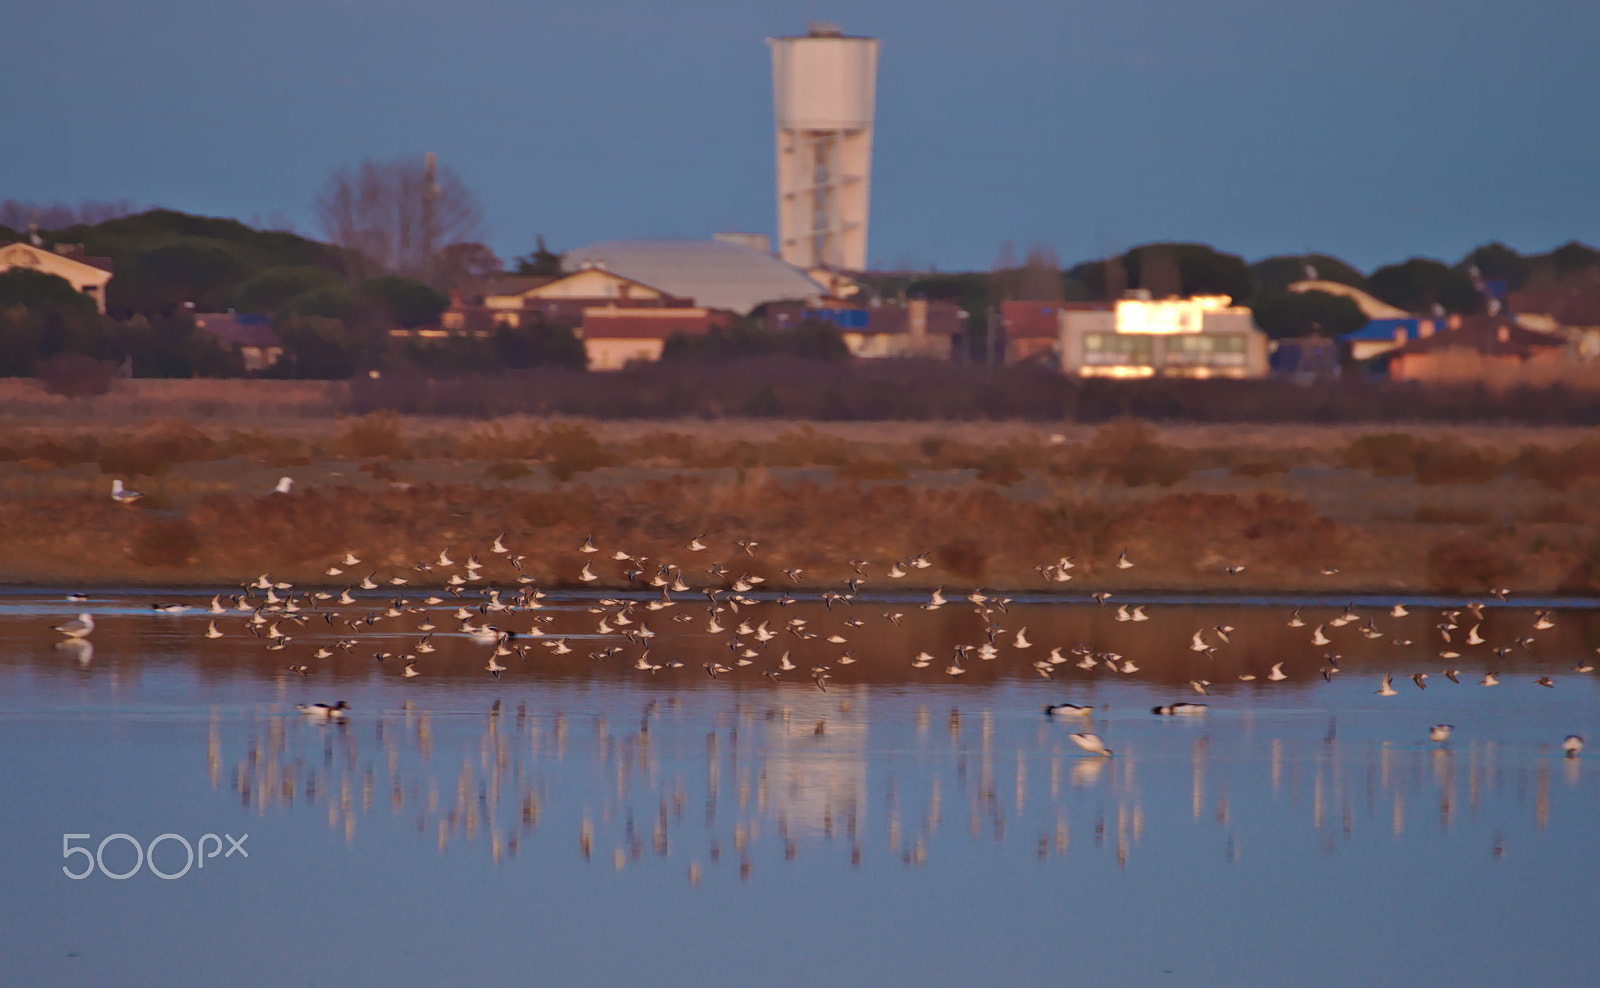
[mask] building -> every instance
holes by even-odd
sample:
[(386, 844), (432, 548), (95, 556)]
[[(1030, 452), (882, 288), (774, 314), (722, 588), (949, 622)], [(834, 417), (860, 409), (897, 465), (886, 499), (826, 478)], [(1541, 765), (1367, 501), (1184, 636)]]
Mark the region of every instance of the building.
[(1010, 364), (1043, 361), (1059, 366), (1062, 313), (1109, 313), (1112, 309), (1107, 303), (1077, 302), (1005, 301), (1001, 303), (1000, 318), (1005, 344), (1004, 362)]
[(238, 349), (243, 359), (245, 372), (257, 372), (273, 366), (282, 357), (283, 347), (272, 327), (272, 316), (263, 314), (241, 314), (229, 313), (195, 313), (193, 319), (196, 327), (212, 335), (225, 349)]
[[(549, 324), (575, 327), (581, 324), (586, 310), (599, 306), (619, 306), (627, 308), (683, 307), (692, 305), (694, 299), (676, 296), (632, 278), (608, 270), (602, 262), (557, 278), (527, 278), (493, 284), (485, 294), (482, 305), (492, 326), (519, 326), (526, 318), (543, 317)], [(459, 314), (446, 313), (445, 329), (458, 328), (452, 323), (466, 324), (471, 314), (464, 310)]]
[(1373, 318), (1362, 328), (1340, 336), (1339, 340), (1348, 347), (1353, 360), (1363, 362), (1393, 351), (1406, 345), (1411, 341), (1431, 336), (1435, 330), (1435, 321), (1428, 319), (1406, 317), (1402, 318)]
[(1563, 335), (1568, 340), (1572, 356), (1579, 362), (1600, 361), (1600, 284), (1593, 280), (1573, 279), (1564, 284), (1538, 289), (1526, 289), (1509, 293), (1506, 305), (1518, 325), (1526, 329)]
[(772, 59), (776, 155), (777, 224), (779, 256), (799, 269), (865, 270), (866, 265), (878, 39), (843, 35), (837, 24), (812, 23), (806, 35), (768, 38)]
[(98, 310), (103, 315), (106, 311), (106, 286), (114, 275), (111, 259), (85, 256), (82, 245), (55, 245), (54, 249), (46, 249), (41, 245), (13, 242), (0, 246), (0, 272), (16, 269), (28, 269), (59, 277), (71, 284), (73, 289), (94, 299)]
[(1265, 376), (1269, 371), (1267, 336), (1254, 327), (1249, 308), (1232, 306), (1228, 296), (1204, 296), (1155, 300), (1138, 291), (1106, 308), (1058, 310), (1059, 349), (1062, 372), (1070, 374), (1121, 378), (1172, 377), (1212, 378), (1252, 378)]
[(1564, 336), (1525, 329), (1507, 314), (1470, 316), (1450, 316), (1442, 329), (1390, 352), (1388, 363), (1389, 377), (1394, 380), (1427, 381), (1460, 378), (1465, 368), (1480, 373), (1499, 367), (1516, 369), (1530, 363), (1564, 360), (1568, 342)]
[(1369, 320), (1400, 319), (1407, 318), (1410, 313), (1380, 301), (1362, 289), (1339, 282), (1320, 280), (1305, 280), (1288, 285), (1288, 291), (1299, 292), (1315, 291), (1321, 293), (1349, 298), (1354, 300)]
[(660, 360), (666, 340), (675, 334), (703, 335), (722, 322), (715, 314), (701, 307), (655, 308), (591, 307), (585, 311), (579, 333), (583, 342), (589, 369), (593, 371), (620, 370), (632, 363)]
[(678, 299), (690, 299), (698, 306), (745, 315), (764, 303), (786, 300), (814, 301), (826, 296), (827, 290), (803, 271), (769, 253), (739, 244), (717, 241), (618, 241), (599, 243), (567, 252), (562, 263), (569, 274), (596, 269)]

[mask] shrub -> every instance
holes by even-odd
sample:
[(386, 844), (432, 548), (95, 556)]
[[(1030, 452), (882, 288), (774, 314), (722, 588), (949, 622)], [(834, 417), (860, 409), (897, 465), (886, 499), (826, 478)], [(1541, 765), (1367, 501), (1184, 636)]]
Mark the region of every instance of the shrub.
[(574, 475), (612, 464), (615, 460), (603, 448), (596, 437), (584, 426), (555, 425), (551, 427), (542, 445), (541, 451), (552, 473), (563, 482), (570, 480)]
[(1520, 478), (1530, 480), (1555, 490), (1567, 490), (1581, 480), (1600, 476), (1600, 440), (1586, 440), (1565, 449), (1553, 449), (1545, 446), (1531, 445), (1524, 448), (1512, 464), (1512, 472)]
[(517, 512), (528, 525), (535, 528), (545, 528), (582, 525), (590, 519), (591, 513), (585, 498), (572, 493), (557, 491), (527, 495), (518, 503)]
[(1287, 464), (1279, 461), (1263, 460), (1251, 460), (1233, 464), (1229, 472), (1234, 476), (1250, 478), (1258, 478), (1287, 472), (1290, 468)]
[(935, 559), (938, 564), (953, 576), (966, 580), (975, 581), (981, 580), (987, 561), (987, 553), (978, 543), (970, 539), (958, 539), (939, 547), (935, 552)]
[(35, 364), (35, 375), (50, 394), (72, 398), (101, 396), (111, 391), (119, 369), (115, 362), (96, 360), (90, 357), (76, 354), (60, 354)]
[(160, 567), (176, 567), (186, 565), (197, 555), (201, 544), (198, 529), (186, 518), (155, 518), (145, 517), (132, 545), (132, 560), (140, 565)]
[(1153, 484), (1168, 487), (1187, 477), (1192, 461), (1185, 451), (1159, 443), (1152, 429), (1145, 423), (1132, 419), (1119, 419), (1102, 426), (1088, 446), (1077, 458), (1075, 469), (1080, 474), (1098, 475), (1103, 482), (1120, 483), (1129, 486), (1143, 486)]
[(1002, 448), (993, 451), (984, 457), (977, 465), (977, 479), (1003, 486), (1010, 486), (1025, 480), (1025, 475), (1019, 464), (1016, 452), (1010, 448)]
[(1431, 485), (1457, 483), (1478, 483), (1493, 480), (1505, 470), (1505, 463), (1490, 451), (1473, 447), (1451, 440), (1443, 440), (1420, 447), (1415, 457), (1417, 483)]
[(901, 480), (907, 477), (907, 472), (901, 464), (886, 459), (876, 458), (850, 459), (836, 468), (836, 475), (842, 479), (870, 481), (875, 480)]
[(401, 419), (393, 412), (379, 411), (348, 422), (343, 432), (334, 439), (333, 446), (335, 451), (346, 456), (362, 458), (371, 457), (406, 458), (410, 455), (410, 448), (401, 434)]
[(1445, 524), (1478, 525), (1486, 524), (1494, 520), (1494, 516), (1484, 509), (1454, 506), (1424, 505), (1417, 508), (1413, 517), (1415, 522), (1423, 524)]
[(1483, 592), (1501, 583), (1515, 572), (1515, 565), (1507, 555), (1481, 535), (1452, 538), (1436, 544), (1430, 549), (1427, 557), (1429, 577), (1436, 588), (1450, 592)]
[(505, 481), (515, 480), (531, 475), (532, 470), (526, 463), (518, 460), (500, 460), (490, 464), (485, 473), (489, 478)]
[(102, 472), (112, 475), (135, 476), (151, 476), (165, 472), (172, 464), (210, 459), (218, 455), (218, 445), (204, 433), (189, 423), (177, 420), (163, 420), (152, 423), (138, 434), (100, 441), (97, 459)]
[(1357, 469), (1366, 469), (1379, 477), (1406, 476), (1416, 471), (1417, 440), (1412, 435), (1401, 433), (1365, 434), (1352, 441), (1343, 453), (1342, 460), (1346, 466)]

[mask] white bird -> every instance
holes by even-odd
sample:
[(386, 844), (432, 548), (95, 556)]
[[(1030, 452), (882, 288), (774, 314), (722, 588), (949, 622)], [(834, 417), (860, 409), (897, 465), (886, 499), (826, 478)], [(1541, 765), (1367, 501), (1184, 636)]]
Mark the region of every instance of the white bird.
[(1397, 618), (1406, 616), (1409, 612), (1407, 608), (1402, 604), (1397, 603), (1391, 608), (1390, 615)]
[(1032, 643), (1026, 638), (1026, 627), (1024, 627), (1017, 632), (1013, 645), (1014, 648), (1021, 649), (1031, 647)]
[(1489, 672), (1484, 675), (1481, 681), (1481, 685), (1486, 686), (1495, 686), (1499, 684), (1499, 680), (1497, 674), (1493, 672)]
[(359, 564), (362, 561), (351, 552), (347, 551), (340, 565), (349, 566), (354, 566)]
[(1201, 652), (1211, 651), (1211, 647), (1204, 641), (1203, 634), (1204, 629), (1198, 629), (1193, 634), (1190, 647), (1190, 651)]
[(282, 476), (278, 481), (274, 489), (274, 493), (283, 494), (290, 494), (295, 481), (290, 476)]
[(594, 582), (598, 580), (598, 576), (591, 571), (590, 564), (586, 563), (579, 575), (579, 579), (585, 582)]
[(1134, 564), (1128, 560), (1126, 549), (1123, 549), (1118, 558), (1116, 564), (1117, 568), (1122, 569), (1132, 568)]
[(504, 532), (495, 538), (492, 547), (492, 551), (497, 554), (508, 554), (510, 550), (505, 545), (503, 541), (504, 537)]
[(1575, 758), (1580, 754), (1584, 747), (1584, 739), (1579, 735), (1574, 734), (1566, 737), (1562, 743), (1562, 747), (1568, 758)]
[(94, 631), (95, 623), (91, 614), (86, 612), (79, 614), (77, 618), (55, 626), (52, 628), (70, 639), (84, 639)]
[(1113, 753), (1098, 735), (1088, 732), (1069, 734), (1070, 739), (1082, 749), (1096, 755), (1111, 757)]
[(600, 551), (594, 544), (592, 533), (586, 539), (584, 543), (579, 550), (586, 553), (594, 553)]
[(1149, 616), (1143, 612), (1146, 605), (1136, 605), (1131, 614), (1131, 620), (1134, 622), (1143, 622), (1149, 620)]
[(143, 493), (126, 489), (121, 479), (114, 479), (110, 496), (117, 504), (130, 505), (144, 497)]
[(1474, 624), (1469, 631), (1466, 641), (1468, 645), (1476, 645), (1483, 644), (1486, 640), (1477, 633), (1482, 624)]
[(1152, 713), (1164, 716), (1191, 716), (1204, 715), (1208, 709), (1205, 704), (1181, 702), (1165, 706), (1157, 706), (1152, 708)]
[(1442, 742), (1448, 741), (1453, 730), (1453, 725), (1445, 724), (1439, 724), (1431, 727), (1429, 731), (1429, 741)]
[(205, 637), (212, 639), (223, 637), (223, 633), (217, 629), (215, 621), (213, 619), (209, 625), (207, 632), (205, 633)]
[(1288, 624), (1289, 627), (1302, 627), (1306, 624), (1300, 616), (1300, 608), (1297, 607), (1292, 614)]
[(1398, 692), (1392, 688), (1392, 674), (1387, 674), (1383, 677), (1381, 688), (1375, 693), (1382, 696), (1393, 696), (1398, 695)]
[(1280, 661), (1272, 666), (1267, 677), (1271, 681), (1281, 681), (1288, 678), (1282, 670), (1283, 662)]
[(421, 675), (415, 669), (416, 662), (413, 660), (404, 664), (402, 675), (405, 678), (415, 678)]
[(1312, 644), (1319, 646), (1325, 646), (1331, 643), (1331, 639), (1327, 638), (1323, 633), (1323, 626), (1319, 624), (1314, 631), (1312, 638)]
[(1093, 706), (1074, 705), (1070, 703), (1052, 704), (1045, 705), (1043, 709), (1045, 714), (1053, 716), (1072, 716), (1083, 717), (1092, 716)]
[(697, 552), (706, 550), (709, 547), (702, 541), (706, 535), (703, 534), (692, 539), (687, 547), (691, 551)]
[(297, 708), (302, 714), (316, 718), (330, 720), (338, 720), (344, 718), (349, 707), (346, 701), (341, 700), (331, 705), (323, 703), (307, 704), (298, 704)]

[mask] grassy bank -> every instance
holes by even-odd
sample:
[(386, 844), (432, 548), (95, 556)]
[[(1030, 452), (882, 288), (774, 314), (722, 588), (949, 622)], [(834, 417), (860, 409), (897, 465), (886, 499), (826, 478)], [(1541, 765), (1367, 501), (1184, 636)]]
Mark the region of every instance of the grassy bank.
[[(1084, 593), (1094, 589), (1483, 592), (1500, 583), (1531, 592), (1591, 593), (1600, 586), (1600, 439), (1589, 430), (1486, 427), (1370, 432), (1356, 427), (1152, 426), (1124, 420), (1097, 427), (996, 423), (591, 422), (513, 417), (490, 422), (374, 415), (358, 418), (267, 417), (258, 422), (159, 419), (134, 426), (11, 424), (0, 431), (0, 580), (16, 583), (236, 583), (268, 571), (282, 579), (337, 587), (366, 577), (435, 586), (457, 571), (436, 566), (441, 547), (480, 557), (485, 580), (507, 584), (519, 574), (489, 544), (502, 532), (528, 575), (546, 584), (576, 583), (586, 561), (603, 586), (625, 586), (629, 563), (610, 558), (616, 549), (644, 557), (647, 577), (664, 561), (683, 566), (689, 584), (726, 583), (747, 571), (777, 586), (839, 587), (856, 573), (849, 560), (864, 559), (869, 588), (971, 586)], [(113, 476), (147, 495), (132, 507), (118, 506), (107, 495)], [(889, 580), (891, 563), (924, 554), (932, 565)], [(325, 570), (351, 550), (364, 562), (333, 576)], [(1040, 571), (1072, 556), (1070, 583)], [(591, 532), (606, 552), (589, 556), (575, 550)], [(290, 496), (269, 493), (282, 474), (298, 481)], [(690, 553), (686, 543), (704, 532), (712, 549)], [(761, 543), (754, 556), (736, 549), (739, 538)], [(1134, 568), (1112, 565), (1125, 547)], [(800, 585), (783, 570), (802, 569)]]

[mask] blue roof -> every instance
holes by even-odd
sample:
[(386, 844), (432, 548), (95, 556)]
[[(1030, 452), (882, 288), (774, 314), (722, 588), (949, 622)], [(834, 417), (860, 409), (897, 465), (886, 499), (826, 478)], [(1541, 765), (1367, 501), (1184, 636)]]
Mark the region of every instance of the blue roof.
[(1343, 335), (1339, 339), (1343, 341), (1394, 341), (1397, 330), (1404, 329), (1407, 341), (1417, 339), (1421, 336), (1420, 320), (1416, 318), (1403, 318), (1399, 319), (1372, 319), (1364, 327)]

